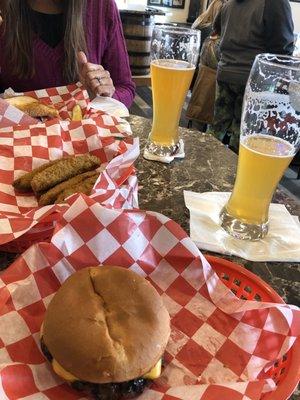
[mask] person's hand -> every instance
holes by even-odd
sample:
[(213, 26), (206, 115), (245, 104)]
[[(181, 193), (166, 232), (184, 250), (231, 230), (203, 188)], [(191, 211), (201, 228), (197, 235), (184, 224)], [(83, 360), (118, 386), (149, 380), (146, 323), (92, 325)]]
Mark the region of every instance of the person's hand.
[(110, 73), (107, 71), (100, 65), (89, 63), (86, 56), (82, 51), (78, 53), (77, 59), (79, 66), (80, 81), (86, 88), (96, 96), (97, 95), (101, 96), (112, 97), (115, 91), (112, 79), (110, 77)]

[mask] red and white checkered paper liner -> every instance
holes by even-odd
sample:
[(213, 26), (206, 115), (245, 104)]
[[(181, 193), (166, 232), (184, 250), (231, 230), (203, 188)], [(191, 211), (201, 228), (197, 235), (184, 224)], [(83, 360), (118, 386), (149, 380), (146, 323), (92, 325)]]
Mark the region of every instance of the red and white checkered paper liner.
[[(63, 120), (72, 120), (72, 112), (75, 105), (80, 105), (84, 119), (106, 114), (98, 110), (93, 109), (88, 93), (80, 82), (78, 83), (60, 87), (55, 87), (25, 92), (23, 93), (15, 92), (11, 89), (7, 89), (4, 94), (4, 99), (0, 101), (0, 128), (12, 126), (18, 125), (22, 126), (36, 124), (37, 120), (28, 116), (6, 102), (5, 103), (5, 98), (23, 95), (29, 96), (37, 99), (41, 102), (48, 105), (54, 105), (59, 113), (59, 118)], [(118, 124), (123, 123), (121, 119), (116, 118), (114, 123)]]
[(6, 127), (11, 127), (13, 123), (13, 125), (28, 125), (37, 123), (38, 121), (31, 117), (25, 114), (14, 107), (9, 105), (6, 101), (1, 98), (0, 99), (0, 126), (1, 128)]
[(129, 268), (147, 278), (159, 292), (171, 316), (172, 333), (165, 355), (166, 365), (161, 376), (138, 398), (145, 400), (258, 400), (262, 392), (272, 388), (272, 381), (266, 379), (266, 369), (287, 352), (299, 334), (300, 311), (295, 306), (239, 300), (221, 282), (189, 237), (175, 222), (158, 213), (135, 210), (120, 210), (105, 208), (85, 195), (74, 195), (72, 204), (57, 224), (51, 243), (35, 244), (0, 275), (0, 396), (1, 400), (82, 399), (82, 394), (71, 389), (55, 375), (41, 353), (39, 346), (39, 332), (46, 308), (56, 291), (69, 275), (84, 267), (100, 264), (119, 265)]
[[(86, 114), (90, 117), (77, 122), (68, 120), (54, 119), (46, 122), (28, 126), (18, 125), (7, 127), (1, 127), (0, 133), (0, 245), (12, 241), (32, 229), (36, 225), (44, 222), (68, 206), (64, 205), (52, 205), (44, 207), (39, 207), (35, 196), (18, 192), (13, 188), (12, 183), (16, 178), (50, 160), (54, 160), (69, 155), (78, 155), (88, 153), (98, 156), (105, 167), (94, 187), (92, 197), (105, 205), (120, 208), (131, 208), (137, 206), (137, 181), (134, 171), (133, 164), (139, 153), (139, 141), (130, 137), (130, 126), (126, 121), (103, 113), (89, 110)], [(44, 100), (51, 99), (52, 103), (61, 105), (60, 114), (66, 117), (76, 103), (81, 105), (82, 109), (86, 109), (87, 103), (87, 95), (80, 85), (73, 85), (68, 87), (47, 89), (34, 92), (36, 96)], [(31, 92), (26, 94), (33, 96)]]
[[(46, 104), (55, 106), (59, 113), (59, 117), (63, 120), (70, 120), (72, 116), (72, 110), (77, 103), (81, 108), (84, 115), (88, 113), (89, 97), (87, 91), (85, 90), (80, 82), (76, 84), (68, 85), (66, 86), (49, 88), (26, 92), (24, 93), (17, 93), (10, 89), (7, 90), (4, 94), (4, 101), (8, 97), (23, 95), (29, 96), (37, 99), (43, 103)], [(8, 118), (13, 122), (17, 123), (23, 126), (27, 124), (26, 121), (28, 120), (22, 120), (18, 123), (16, 118)], [(18, 109), (11, 106), (11, 112)], [(26, 114), (19, 112), (20, 113), (26, 118)], [(38, 122), (34, 119), (32, 119), (34, 123)], [(0, 122), (0, 126), (2, 129), (2, 125)], [(31, 124), (33, 122), (28, 122)]]

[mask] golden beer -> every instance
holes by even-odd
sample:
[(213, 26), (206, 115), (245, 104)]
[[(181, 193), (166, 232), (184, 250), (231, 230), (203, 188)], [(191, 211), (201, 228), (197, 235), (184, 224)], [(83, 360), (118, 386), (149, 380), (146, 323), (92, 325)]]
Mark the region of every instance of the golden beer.
[(179, 141), (178, 127), (182, 108), (194, 74), (195, 67), (190, 67), (188, 62), (170, 59), (156, 60), (151, 62), (151, 76), (153, 99), (153, 111), (154, 115), (152, 128), (150, 136), (150, 140), (157, 145), (168, 146), (175, 145)]
[(294, 146), (282, 139), (273, 136), (263, 135), (253, 135), (249, 136), (241, 137), (240, 150), (236, 180), (232, 194), (225, 210), (232, 216), (248, 224), (261, 224), (268, 222), (268, 213), (269, 207), (272, 197), (277, 185), (286, 169), (291, 161), (295, 152)]

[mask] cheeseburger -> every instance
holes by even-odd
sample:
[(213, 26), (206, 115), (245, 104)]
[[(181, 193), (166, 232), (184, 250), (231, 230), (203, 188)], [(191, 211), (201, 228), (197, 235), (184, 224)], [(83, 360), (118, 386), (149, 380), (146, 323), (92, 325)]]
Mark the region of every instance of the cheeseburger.
[(115, 400), (132, 397), (141, 394), (150, 381), (160, 376), (163, 355), (170, 335), (170, 317), (159, 295), (153, 286), (142, 277), (125, 268), (109, 266), (84, 268), (70, 276), (59, 289), (48, 306), (41, 332), (41, 347), (44, 354), (51, 363), (55, 372), (75, 389), (87, 391), (99, 400)]

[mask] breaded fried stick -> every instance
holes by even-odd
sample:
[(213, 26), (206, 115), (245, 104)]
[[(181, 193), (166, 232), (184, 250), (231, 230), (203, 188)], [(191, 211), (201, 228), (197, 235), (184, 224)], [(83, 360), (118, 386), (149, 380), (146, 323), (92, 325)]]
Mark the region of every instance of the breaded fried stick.
[(101, 162), (97, 157), (88, 154), (80, 156), (67, 158), (61, 160), (57, 163), (36, 174), (31, 182), (31, 186), (34, 192), (38, 194), (51, 188), (60, 183), (77, 175), (88, 171), (93, 170), (100, 166)]
[(63, 203), (66, 198), (75, 193), (83, 193), (87, 195), (90, 195), (93, 187), (97, 179), (97, 176), (93, 176), (91, 177), (86, 179), (81, 182), (77, 185), (75, 185), (66, 189), (62, 192), (60, 194), (56, 200), (54, 204)]
[(51, 204), (54, 204), (55, 201), (62, 191), (80, 183), (81, 182), (85, 179), (95, 175), (97, 177), (99, 173), (99, 172), (92, 170), (76, 176), (65, 181), (57, 185), (50, 189), (40, 197), (38, 202), (39, 206), (43, 206)]
[(46, 163), (42, 165), (30, 172), (25, 174), (19, 178), (14, 181), (13, 184), (14, 188), (22, 192), (27, 192), (32, 191), (31, 182), (34, 176), (38, 173), (44, 170), (50, 166), (54, 165), (60, 161), (61, 160), (55, 160)]

